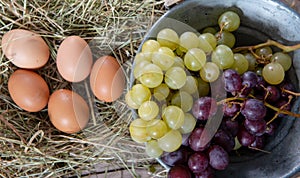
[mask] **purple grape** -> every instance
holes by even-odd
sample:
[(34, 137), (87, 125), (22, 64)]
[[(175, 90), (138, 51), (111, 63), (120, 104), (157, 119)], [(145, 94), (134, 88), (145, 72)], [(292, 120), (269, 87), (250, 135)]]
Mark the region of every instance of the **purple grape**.
[(254, 90), (256, 90), (260, 92), (260, 91), (264, 91), (264, 88), (267, 87), (267, 83), (266, 82), (263, 78), (262, 76), (257, 76), (257, 84), (254, 88)]
[(169, 166), (173, 166), (177, 164), (183, 164), (187, 163), (189, 155), (190, 154), (188, 148), (184, 147), (180, 147), (179, 149), (173, 152), (164, 152), (160, 158), (165, 164)]
[(229, 157), (228, 153), (220, 146), (218, 145), (214, 145), (210, 147), (208, 153), (209, 159), (209, 163), (211, 167), (217, 170), (222, 170), (226, 169), (229, 163)]
[(231, 69), (224, 70), (222, 78), (224, 82), (224, 87), (227, 92), (233, 93), (233, 94), (238, 92), (241, 91), (242, 87), (242, 80), (239, 74), (235, 70)]
[(197, 118), (199, 120), (206, 120), (210, 117), (216, 114), (217, 110), (217, 103), (215, 99), (210, 97), (201, 97), (195, 101), (192, 110), (192, 112), (195, 118)]
[(275, 131), (276, 127), (275, 129), (275, 124), (273, 123), (271, 123), (267, 125), (265, 132), (266, 134), (272, 136), (270, 135), (274, 135)]
[(256, 86), (258, 82), (258, 77), (256, 73), (252, 71), (249, 71), (245, 72), (242, 76), (242, 84), (243, 86), (247, 86), (247, 88), (252, 88)]
[(237, 138), (239, 142), (242, 146), (246, 146), (247, 147), (251, 145), (255, 140), (255, 136), (250, 133), (242, 126), (241, 127), (237, 135)]
[(222, 146), (227, 152), (229, 152), (233, 149), (235, 145), (235, 141), (231, 134), (230, 134), (223, 130), (218, 130), (214, 137), (213, 141), (218, 145)]
[[(288, 101), (284, 100), (280, 100), (276, 103), (276, 107), (280, 108), (283, 110), (285, 110), (290, 111), (291, 109), (291, 104), (290, 103), (288, 104), (287, 105)], [(285, 115), (281, 113), (277, 116), (280, 117), (284, 117)], [(282, 106), (284, 108), (281, 108)]]
[(280, 91), (277, 87), (270, 85), (271, 86), (267, 86), (265, 91), (265, 95), (267, 95), (266, 100), (269, 102), (275, 102), (279, 100), (281, 96)]
[(196, 152), (190, 156), (188, 162), (188, 166), (193, 173), (200, 173), (205, 170), (206, 170), (209, 164), (209, 162), (208, 158), (205, 153), (200, 152)]
[(245, 118), (244, 125), (244, 126), (247, 130), (248, 131), (252, 134), (256, 136), (260, 136), (264, 134), (266, 130), (266, 121), (264, 119), (255, 121), (250, 120), (246, 119)]
[(241, 92), (238, 93), (238, 97), (246, 98), (252, 91), (252, 88), (248, 87), (243, 87), (241, 91)]
[(225, 129), (229, 132), (230, 132), (233, 137), (235, 137), (237, 135), (239, 128), (239, 124), (235, 119), (234, 121), (230, 119), (227, 119), (223, 122), (225, 122)]
[(264, 147), (265, 143), (265, 141), (264, 136), (258, 136), (256, 137), (255, 138), (255, 139), (253, 143), (251, 143), (250, 147), (261, 149)]
[(214, 171), (209, 165), (206, 170), (205, 170), (200, 173), (195, 174), (195, 178), (213, 178), (214, 176)]
[[(291, 92), (295, 91), (295, 89), (292, 83), (288, 82), (289, 81), (285, 81), (281, 83), (280, 86), (281, 90), (285, 89), (283, 90), (293, 91)], [(291, 95), (283, 91), (281, 93), (281, 97), (286, 98), (288, 98), (289, 95)]]
[(206, 145), (203, 146), (201, 142), (202, 141), (201, 138), (204, 128), (202, 127), (197, 127), (199, 128), (195, 128), (191, 133), (189, 137), (189, 144), (191, 149), (195, 151), (203, 151), (207, 148), (209, 147), (210, 143), (209, 141)]
[(236, 115), (240, 110), (240, 105), (235, 103), (230, 103), (226, 102), (228, 103), (224, 103), (223, 108), (224, 116), (232, 117)]
[(167, 177), (170, 178), (192, 178), (192, 174), (188, 167), (181, 165), (175, 165), (173, 168), (172, 166), (168, 173)]
[(255, 99), (247, 99), (244, 103), (242, 107), (241, 112), (244, 116), (247, 119), (255, 121), (258, 120), (262, 120), (266, 115), (267, 110), (262, 101)]

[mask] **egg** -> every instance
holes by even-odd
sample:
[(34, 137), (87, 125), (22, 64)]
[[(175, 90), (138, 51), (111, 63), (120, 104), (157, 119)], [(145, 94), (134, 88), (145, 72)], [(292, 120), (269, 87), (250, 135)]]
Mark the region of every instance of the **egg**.
[(91, 89), (93, 93), (99, 100), (107, 102), (112, 102), (116, 100), (122, 95), (125, 85), (125, 76), (123, 71), (118, 62), (114, 57), (110, 56), (103, 56), (98, 59), (97, 59), (92, 68), (92, 70), (90, 76), (90, 83)]
[(22, 69), (18, 69), (9, 77), (8, 84), (8, 90), (11, 97), (14, 102), (21, 108), (27, 111), (32, 112), (37, 112), (43, 109), (47, 105), (50, 93), (49, 90), (48, 86), (46, 82), (41, 76), (34, 72), (29, 70)]
[(56, 62), (58, 71), (64, 79), (70, 82), (79, 82), (87, 78), (90, 73), (93, 61), (91, 49), (85, 40), (78, 36), (70, 36), (66, 38), (65, 38), (58, 48)]
[(52, 93), (49, 100), (48, 105), (48, 113), (51, 123), (59, 130), (66, 133), (71, 134), (78, 132), (85, 128), (89, 120), (89, 114), (90, 116), (88, 104), (86, 102), (80, 95), (73, 91), (66, 89), (59, 89)]
[(46, 64), (49, 59), (50, 53), (48, 46), (41, 36), (35, 33), (31, 32), (27, 30), (19, 29), (14, 29), (4, 34), (1, 43), (2, 49), (5, 56), (16, 66), (20, 68), (29, 69), (35, 69), (40, 68)]

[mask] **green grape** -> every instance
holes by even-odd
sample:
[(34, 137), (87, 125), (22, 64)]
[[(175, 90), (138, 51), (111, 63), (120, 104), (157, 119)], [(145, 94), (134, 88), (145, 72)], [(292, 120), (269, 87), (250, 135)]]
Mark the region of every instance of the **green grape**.
[(135, 64), (133, 71), (133, 76), (134, 74), (135, 79), (138, 79), (141, 75), (145, 66), (149, 64), (150, 64), (152, 63), (147, 60), (143, 60), (139, 61), (139, 62)]
[(201, 77), (200, 77), (197, 78), (198, 83), (198, 87), (199, 97), (207, 96), (208, 95), (210, 91), (210, 87), (209, 83), (204, 81)]
[(125, 101), (126, 103), (130, 108), (137, 109), (139, 108), (139, 105), (135, 103), (132, 99), (129, 91), (128, 91), (125, 96)]
[(245, 53), (244, 55), (245, 57), (248, 61), (248, 70), (253, 71), (255, 71), (255, 69), (257, 65), (255, 56), (251, 53)]
[(202, 79), (206, 82), (213, 82), (217, 80), (220, 74), (220, 70), (218, 66), (215, 63), (211, 62), (207, 62), (200, 71), (200, 75)]
[(137, 104), (139, 106), (146, 101), (150, 100), (151, 96), (151, 94), (150, 89), (145, 86), (141, 84), (137, 84), (133, 85), (130, 91), (128, 92), (130, 92), (130, 96), (133, 102)]
[(217, 39), (216, 38), (213, 34), (209, 33), (204, 33), (200, 35), (199, 38), (200, 43), (199, 44), (199, 48), (200, 48), (205, 52), (207, 53), (213, 51), (216, 47), (217, 43)]
[(231, 70), (232, 69), (236, 70), (239, 74), (243, 74), (244, 72), (248, 71), (249, 62), (248, 61), (243, 54), (237, 53), (235, 53), (234, 56), (234, 60), (235, 60), (233, 65), (231, 66)]
[(176, 106), (170, 105), (163, 110), (162, 117), (167, 124), (171, 129), (178, 129), (183, 125), (184, 121), (184, 114), (183, 110), (180, 107)]
[(142, 46), (141, 51), (145, 53), (152, 53), (158, 51), (159, 47), (160, 49), (160, 44), (155, 40), (148, 40), (144, 42)]
[(270, 59), (273, 53), (272, 49), (270, 48), (272, 47), (266, 46), (264, 47), (262, 47), (255, 50), (255, 54), (259, 56), (264, 59)]
[(165, 135), (168, 131), (168, 127), (166, 123), (163, 120), (159, 119), (154, 119), (150, 121), (149, 120), (146, 130), (147, 130), (147, 134), (154, 139), (158, 139)]
[(147, 132), (146, 128), (148, 123), (145, 121), (139, 118), (132, 121), (129, 127), (129, 131), (132, 139), (133, 140), (139, 143), (143, 143), (151, 139)]
[(171, 67), (174, 63), (175, 54), (174, 53), (170, 48), (166, 47), (160, 47), (157, 52), (154, 53), (152, 57), (152, 62), (158, 66), (163, 70), (165, 71)]
[(184, 33), (180, 35), (180, 42), (179, 49), (184, 52), (187, 52), (189, 49), (196, 48), (198, 47), (200, 42), (199, 41), (198, 37), (195, 33), (191, 32), (184, 32)]
[(222, 44), (228, 46), (230, 48), (232, 48), (235, 44), (236, 40), (235, 36), (231, 33), (226, 31), (224, 31), (216, 33), (217, 44), (219, 45)]
[(181, 91), (176, 92), (173, 96), (171, 100), (171, 104), (179, 107), (184, 111), (182, 112), (186, 112), (190, 111), (193, 105), (193, 97), (188, 93), (184, 91), (180, 90)]
[(275, 61), (281, 64), (285, 71), (289, 70), (292, 64), (292, 60), (290, 56), (288, 54), (281, 52), (277, 52), (274, 54), (273, 55), (271, 59), (273, 61)]
[(233, 31), (237, 30), (239, 28), (240, 24), (240, 18), (238, 14), (232, 11), (227, 11), (225, 12), (219, 16), (218, 21), (219, 27), (224, 30), (232, 32)]
[(138, 114), (140, 118), (146, 121), (149, 121), (153, 119), (157, 116), (159, 112), (159, 108), (156, 102), (152, 101), (144, 101), (146, 102), (142, 103), (138, 109)]
[(147, 155), (152, 158), (158, 158), (162, 155), (163, 151), (159, 146), (157, 140), (151, 140), (147, 142), (146, 145), (146, 149), (145, 147), (146, 153)]
[(184, 85), (186, 81), (186, 75), (185, 70), (179, 67), (171, 67), (171, 68), (167, 70), (165, 74), (165, 78), (164, 80), (166, 84), (167, 84), (169, 88), (174, 89), (179, 89), (184, 86)]
[(224, 45), (218, 45), (214, 51), (213, 52), (211, 58), (212, 62), (214, 62), (219, 68), (223, 70), (223, 69), (227, 69), (231, 67), (233, 65), (234, 61), (234, 56), (232, 51), (228, 46)]
[(233, 150), (237, 150), (242, 147), (242, 146), (238, 140), (237, 135), (234, 140), (235, 140), (235, 148), (234, 146)]
[(184, 69), (185, 67), (183, 60), (183, 59), (177, 56), (174, 58), (174, 65), (173, 63), (172, 67), (180, 67)]
[(163, 79), (163, 70), (162, 72), (161, 68), (154, 64), (149, 64), (145, 66), (141, 69), (140, 76), (138, 78), (139, 81), (144, 85), (149, 88), (153, 88), (158, 86), (162, 83)]
[(260, 67), (256, 67), (255, 70), (256, 74), (260, 76), (262, 76), (263, 67), (259, 66)]
[(217, 29), (212, 27), (207, 27), (203, 29), (202, 33), (208, 33), (215, 34), (217, 31)]
[(185, 117), (183, 125), (181, 126), (179, 130), (182, 134), (186, 134), (192, 132), (195, 127), (196, 123), (196, 120), (193, 115), (189, 113), (185, 113)]
[(276, 62), (272, 62), (266, 65), (265, 65), (262, 71), (262, 75), (265, 81), (270, 84), (272, 85), (276, 85), (281, 83), (284, 79), (285, 75), (285, 73), (284, 69), (280, 63)]
[(170, 90), (168, 86), (164, 83), (161, 84), (153, 89), (153, 96), (159, 101), (161, 101), (167, 98), (170, 92)]
[(170, 48), (171, 50), (175, 50), (178, 47), (179, 43), (179, 37), (177, 33), (173, 30), (169, 28), (164, 28), (166, 29), (162, 29), (157, 35), (157, 41), (161, 44), (159, 45), (164, 46)]
[(206, 56), (205, 52), (201, 49), (197, 48), (195, 48), (188, 50), (188, 51), (184, 57), (184, 63), (187, 69), (191, 70), (192, 71), (199, 71), (203, 66), (206, 62)]
[(196, 94), (194, 93), (198, 92), (198, 82), (196, 78), (192, 76), (187, 76), (186, 78), (186, 82), (184, 86), (180, 89), (180, 91), (184, 91), (192, 95), (192, 94)]
[(147, 61), (151, 62), (152, 58), (152, 56), (148, 56), (150, 55), (145, 53), (139, 52), (141, 53), (137, 53), (134, 59), (134, 62), (136, 66), (139, 62), (143, 61)]
[(182, 143), (182, 137), (181, 133), (177, 130), (170, 130), (169, 132), (164, 135), (164, 136), (159, 139), (158, 140), (158, 144), (159, 146), (163, 151), (170, 152), (176, 151), (181, 145)]

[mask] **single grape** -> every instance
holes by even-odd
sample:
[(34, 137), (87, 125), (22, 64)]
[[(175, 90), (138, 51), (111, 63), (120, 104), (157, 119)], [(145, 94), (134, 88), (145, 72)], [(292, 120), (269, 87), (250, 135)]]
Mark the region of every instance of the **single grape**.
[(144, 85), (149, 88), (154, 88), (158, 86), (162, 83), (163, 79), (163, 72), (160, 67), (154, 64), (148, 64), (144, 66), (142, 70), (141, 68), (140, 76), (138, 78), (139, 81)]
[(215, 169), (218, 170), (222, 170), (226, 169), (229, 164), (229, 157), (228, 153), (220, 146), (218, 145), (214, 145), (210, 147), (208, 151), (209, 161), (210, 166)]
[(237, 71), (240, 75), (244, 73), (248, 70), (249, 63), (248, 61), (243, 54), (237, 53), (235, 53), (234, 56), (234, 60), (235, 60), (232, 66), (231, 65), (231, 69), (233, 69)]
[(264, 46), (266, 47), (262, 47), (255, 50), (256, 55), (257, 55), (264, 59), (270, 59), (272, 55), (273, 51), (272, 50), (269, 46)]
[(150, 140), (150, 138), (148, 134), (146, 129), (147, 127), (147, 121), (143, 120), (139, 118), (134, 120), (130, 123), (129, 129), (132, 140), (139, 143), (143, 143), (149, 140)]
[(148, 135), (154, 139), (158, 139), (165, 135), (168, 131), (168, 129), (167, 125), (163, 120), (159, 119), (154, 119), (150, 121), (147, 124), (146, 130)]
[(277, 62), (272, 62), (266, 65), (265, 65), (262, 71), (262, 75), (265, 81), (272, 85), (276, 85), (281, 83), (284, 79), (285, 75), (284, 67), (283, 69), (282, 65)]
[(199, 71), (203, 66), (206, 62), (206, 56), (205, 52), (201, 49), (197, 48), (193, 48), (189, 50), (188, 50), (185, 56), (184, 57), (184, 63), (187, 69), (191, 70), (192, 71)]
[(170, 48), (166, 47), (160, 47), (157, 52), (154, 52), (152, 56), (152, 62), (158, 66), (164, 71), (168, 70), (174, 63), (175, 55), (173, 51)]
[(241, 126), (238, 132), (237, 137), (238, 140), (241, 145), (244, 146), (248, 147), (249, 146), (255, 141), (255, 136), (248, 132), (244, 127), (245, 126)]
[(177, 92), (173, 95), (171, 100), (171, 104), (179, 107), (184, 111), (182, 112), (186, 112), (190, 111), (193, 105), (193, 97), (188, 93), (184, 91), (179, 91)]
[(185, 67), (183, 60), (181, 57), (175, 56), (173, 65), (171, 66), (174, 67), (180, 67), (184, 69)]
[(291, 82), (285, 81), (281, 83), (280, 86), (279, 86), (282, 92), (281, 93), (281, 97), (284, 98), (288, 98), (289, 95), (291, 95), (283, 90), (287, 90), (293, 92), (295, 91), (295, 87), (294, 86)]
[(214, 136), (213, 141), (215, 144), (219, 145), (223, 148), (228, 152), (230, 152), (235, 147), (235, 143), (234, 138), (231, 134), (221, 129), (222, 130), (218, 130)]
[(180, 91), (184, 91), (192, 95), (193, 94), (197, 93), (198, 91), (198, 82), (196, 78), (192, 76), (187, 76), (186, 78), (186, 82), (184, 86), (180, 89)]
[(288, 54), (281, 52), (277, 52), (273, 54), (271, 58), (272, 61), (277, 62), (282, 65), (282, 66), (285, 71), (289, 70), (292, 64), (292, 60), (290, 56)]
[(256, 73), (252, 71), (249, 71), (245, 72), (242, 76), (242, 85), (249, 87), (247, 88), (252, 88), (256, 86), (257, 86), (258, 82), (258, 77)]
[(181, 145), (182, 141), (182, 137), (181, 133), (177, 130), (174, 130), (172, 129), (168, 132), (162, 137), (158, 139), (158, 144), (163, 151), (168, 152), (172, 152), (178, 149)]
[(220, 28), (225, 30), (228, 31), (234, 31), (238, 29), (240, 25), (240, 19), (238, 14), (232, 11), (227, 11), (225, 12), (219, 16), (218, 21), (219, 26)]
[(177, 33), (172, 29), (168, 28), (166, 28), (159, 31), (159, 33), (157, 35), (157, 41), (161, 44), (159, 45), (164, 46), (170, 48), (171, 50), (175, 50), (178, 47), (179, 43), (179, 37)]
[(208, 165), (207, 169), (199, 173), (194, 174), (195, 176), (195, 178), (213, 178), (214, 176), (214, 170), (209, 166)]
[(159, 47), (160, 49), (160, 44), (155, 40), (150, 40), (152, 39), (145, 41), (142, 46), (141, 52), (146, 53), (152, 53), (158, 51)]
[(129, 91), (128, 91), (125, 96), (125, 101), (128, 106), (133, 109), (138, 109), (139, 107), (139, 105), (135, 103), (132, 99)]
[(258, 76), (262, 76), (263, 67), (259, 66), (257, 66), (255, 70), (255, 71)]
[(223, 108), (224, 116), (232, 117), (236, 116), (239, 111), (240, 111), (240, 105), (236, 103), (233, 103), (227, 102), (223, 104)]
[(213, 34), (209, 33), (204, 33), (199, 36), (199, 46), (197, 46), (205, 52), (208, 53), (208, 52), (212, 52), (216, 47), (217, 43), (217, 39), (216, 38)]
[(170, 105), (163, 109), (162, 117), (167, 124), (171, 129), (178, 129), (183, 125), (184, 121), (184, 113), (182, 109), (180, 107), (172, 105)]
[(179, 130), (182, 134), (186, 134), (192, 132), (195, 127), (196, 123), (196, 119), (194, 118), (192, 114), (188, 113), (186, 113), (184, 114), (185, 118), (184, 116), (184, 121), (183, 125), (179, 128)]
[(151, 62), (147, 60), (142, 60), (135, 64), (133, 71), (133, 76), (134, 74), (135, 79), (138, 79), (142, 74), (144, 70), (143, 70), (146, 65), (151, 64)]
[(191, 49), (193, 48), (197, 48), (199, 46), (200, 42), (197, 35), (193, 32), (188, 31), (186, 32), (185, 32), (181, 34), (179, 39), (180, 41), (180, 47), (179, 47), (181, 51), (186, 52)]
[(206, 145), (203, 146), (201, 143), (202, 141), (202, 136), (201, 138), (204, 128), (202, 127), (198, 127), (194, 129), (191, 133), (189, 137), (189, 140), (188, 140), (190, 148), (195, 151), (197, 152), (198, 151), (203, 151), (209, 147), (210, 143), (209, 141)]
[(265, 80), (264, 80), (262, 76), (257, 76), (257, 83), (255, 87), (254, 88), (255, 91), (259, 92), (263, 92), (267, 86), (267, 84)]
[(210, 97), (205, 96), (207, 97), (202, 97), (196, 100), (194, 103), (192, 110), (192, 112), (195, 118), (199, 120), (206, 120), (215, 115), (217, 111), (217, 103), (215, 99)]
[(224, 45), (218, 45), (214, 51), (213, 52), (211, 58), (212, 62), (216, 63), (220, 69), (226, 69), (230, 68), (233, 65), (234, 61), (234, 56), (232, 51), (228, 46)]
[(176, 165), (172, 167), (171, 168), (168, 173), (167, 177), (170, 178), (192, 178), (192, 174), (188, 167), (181, 165)]
[(185, 72), (184, 69), (183, 69), (179, 67), (171, 67), (166, 71), (164, 80), (166, 84), (167, 84), (169, 88), (174, 89), (174, 90), (179, 89), (184, 86), (184, 85), (186, 82), (186, 77), (187, 77)]
[(239, 92), (242, 88), (242, 80), (240, 76), (236, 71), (231, 69), (228, 69), (224, 71), (223, 74), (222, 78), (224, 82), (225, 86), (224, 87), (227, 92)]
[(203, 29), (202, 31), (203, 35), (205, 33), (215, 34), (217, 31), (217, 29), (213, 27), (207, 27)]
[(138, 109), (138, 114), (140, 118), (144, 120), (149, 121), (153, 119), (157, 116), (159, 112), (159, 108), (156, 102), (152, 101), (144, 101), (146, 102), (142, 103)]
[(138, 52), (134, 58), (134, 62), (136, 66), (139, 62), (143, 61), (147, 61), (151, 62), (152, 61), (151, 57), (152, 59), (152, 53), (148, 54), (150, 53), (146, 53), (140, 52), (139, 53)]
[(220, 74), (220, 70), (218, 66), (215, 63), (211, 62), (207, 62), (202, 68), (200, 71), (200, 75), (203, 80), (207, 82), (213, 82), (217, 80)]
[(248, 119), (245, 119), (244, 124), (244, 126), (248, 132), (256, 136), (260, 136), (264, 134), (266, 130), (267, 124), (266, 126), (266, 121), (264, 119), (256, 121), (252, 121)]
[(145, 86), (141, 84), (136, 84), (134, 85), (133, 85), (130, 91), (128, 92), (130, 92), (130, 96), (131, 100), (139, 106), (144, 102), (150, 100), (151, 96), (151, 92), (150, 92), (149, 88), (148, 88)]
[(276, 86), (270, 85), (271, 86), (267, 86), (265, 90), (265, 96), (267, 96), (266, 99), (267, 101), (272, 103), (277, 101), (279, 100), (281, 96), (281, 92), (280, 91)]
[(241, 113), (246, 117), (244, 118), (251, 120), (251, 121), (255, 121), (262, 120), (266, 115), (267, 110), (263, 102), (259, 100), (255, 99), (247, 99), (244, 103), (241, 109)]
[(267, 125), (265, 132), (266, 134), (271, 136), (274, 135), (276, 128), (274, 123), (271, 123)]
[(191, 152), (187, 147), (181, 146), (179, 149), (173, 152), (164, 152), (161, 156), (160, 158), (163, 162), (164, 163), (169, 166), (174, 166), (180, 164), (182, 165), (187, 163), (188, 162), (188, 158)]
[(207, 156), (204, 153), (200, 152), (196, 152), (190, 156), (188, 160), (188, 165), (190, 169), (193, 173), (200, 173), (207, 169), (208, 165), (209, 165), (209, 161)]
[(250, 146), (250, 147), (259, 149), (263, 149), (263, 148), (265, 144), (265, 140), (264, 136), (257, 136), (257, 138), (256, 136), (254, 141)]
[(198, 89), (199, 97), (203, 97), (208, 95), (210, 91), (210, 85), (207, 81), (206, 83), (203, 79), (200, 78), (202, 77), (198, 77), (197, 79), (198, 83)]
[(215, 36), (217, 40), (217, 44), (219, 45), (223, 44), (221, 45), (225, 45), (229, 47), (230, 48), (234, 47), (236, 40), (235, 36), (230, 32), (226, 31), (221, 31), (223, 32), (217, 32), (215, 35)]
[(248, 65), (249, 63), (248, 68), (248, 70), (251, 71), (255, 71), (255, 69), (257, 65), (255, 56), (251, 53), (245, 53), (244, 55), (247, 60), (248, 60)]
[(153, 158), (157, 158), (161, 156), (163, 152), (163, 151), (159, 146), (157, 140), (151, 140), (146, 143), (146, 148), (145, 146), (146, 153), (149, 157)]
[(229, 119), (225, 119), (224, 124), (224, 128), (225, 126), (226, 131), (230, 132), (233, 137), (235, 137), (237, 135), (239, 128), (239, 122), (235, 120)]

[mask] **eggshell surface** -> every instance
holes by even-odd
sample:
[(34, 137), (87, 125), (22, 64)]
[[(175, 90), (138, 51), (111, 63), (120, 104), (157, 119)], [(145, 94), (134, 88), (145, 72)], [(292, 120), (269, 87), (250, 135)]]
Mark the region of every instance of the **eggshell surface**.
[(8, 89), (11, 97), (14, 102), (21, 108), (27, 111), (32, 112), (37, 112), (41, 110), (47, 105), (50, 93), (49, 90), (48, 86), (46, 82), (41, 76), (36, 73), (35, 72), (23, 69), (18, 69), (11, 75), (8, 81)]
[(70, 36), (63, 40), (63, 41), (60, 45), (57, 52), (57, 57), (56, 61), (58, 70), (62, 77), (66, 80), (70, 82), (79, 82), (85, 79), (90, 73), (93, 61), (91, 49), (85, 40), (78, 36)]
[(107, 102), (112, 102), (119, 98), (122, 94), (125, 86), (125, 78), (124, 73), (118, 62), (114, 57), (110, 56), (103, 56), (98, 59), (94, 64), (90, 75), (90, 81), (91, 89), (96, 97), (100, 100)]
[(78, 132), (85, 128), (89, 120), (89, 109), (88, 105), (84, 99), (78, 94), (77, 93), (70, 90), (64, 89), (59, 89), (54, 92), (50, 97), (48, 105), (48, 113), (50, 120), (55, 127), (59, 130), (63, 132), (71, 134), (74, 133)]
[(1, 43), (2, 49), (4, 54), (15, 66), (26, 69), (35, 69), (40, 68), (46, 64), (49, 59), (50, 53), (49, 48), (45, 41), (37, 34), (26, 30), (20, 29), (14, 29), (4, 34)]

